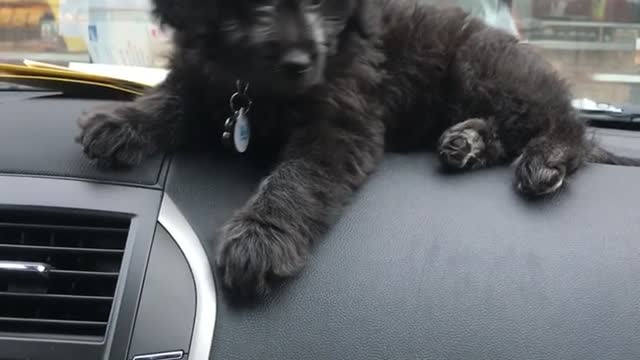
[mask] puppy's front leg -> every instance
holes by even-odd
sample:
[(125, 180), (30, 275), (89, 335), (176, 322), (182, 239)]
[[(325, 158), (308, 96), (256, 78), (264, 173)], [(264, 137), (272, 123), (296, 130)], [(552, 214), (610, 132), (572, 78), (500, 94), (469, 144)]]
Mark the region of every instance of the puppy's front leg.
[(97, 108), (85, 113), (77, 120), (82, 133), (75, 140), (82, 145), (86, 155), (104, 166), (135, 166), (146, 157), (163, 150), (175, 147), (180, 140), (181, 128), (183, 124), (184, 103), (177, 90), (178, 86), (174, 80), (170, 78), (163, 83), (137, 99), (133, 102), (122, 105)]
[(311, 245), (324, 231), (355, 189), (363, 183), (382, 157), (384, 145), (382, 124), (371, 123), (352, 126), (340, 126), (336, 123), (326, 123), (303, 129), (294, 134), (285, 151), (284, 158), (277, 168), (261, 183), (257, 192), (242, 209), (238, 211), (222, 229), (217, 264), (222, 273), (225, 286), (237, 294), (246, 296), (262, 293), (270, 287), (272, 281), (292, 276), (302, 268)]

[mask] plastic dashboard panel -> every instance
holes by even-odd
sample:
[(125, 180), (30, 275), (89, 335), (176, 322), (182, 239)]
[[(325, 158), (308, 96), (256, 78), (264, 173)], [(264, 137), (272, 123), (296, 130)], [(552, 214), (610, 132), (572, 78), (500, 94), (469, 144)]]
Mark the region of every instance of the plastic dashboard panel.
[(145, 277), (143, 290), (141, 295), (129, 352), (129, 358), (139, 355), (155, 353), (162, 351), (180, 351), (189, 352), (196, 308), (196, 292), (192, 273), (188, 263), (179, 247), (163, 227), (159, 225), (156, 229)]
[(119, 186), (58, 179), (10, 176), (0, 176), (0, 206), (6, 209), (31, 207), (66, 211), (70, 209), (125, 214), (131, 217), (131, 224), (119, 279), (109, 327), (104, 342), (60, 341), (23, 337), (8, 337), (4, 334), (0, 334), (0, 359), (66, 360), (71, 359), (126, 359), (128, 346), (133, 329), (139, 295), (142, 288), (144, 274), (158, 215), (162, 193), (158, 190)]
[[(58, 98), (36, 98), (28, 100), (12, 97), (7, 99), (0, 95), (1, 106), (0, 141), (0, 172), (6, 174), (59, 177), (144, 186), (153, 186), (161, 182), (164, 168), (164, 156), (158, 156), (145, 162), (139, 167), (126, 171), (109, 171), (96, 167), (82, 154), (81, 147), (74, 142), (74, 137), (80, 133), (75, 121), (82, 111), (97, 106), (108, 106), (114, 102)], [(25, 96), (31, 94), (36, 97), (38, 93), (25, 93)]]
[[(640, 358), (640, 191), (640, 169), (590, 165), (573, 178), (563, 194), (532, 203), (516, 196), (511, 187), (512, 171), (506, 167), (456, 176), (440, 174), (436, 160), (431, 154), (389, 155), (380, 169), (357, 195), (333, 229), (315, 247), (307, 268), (296, 278), (254, 304), (236, 305), (217, 290), (217, 309), (208, 309), (209, 318), (199, 320), (215, 327), (211, 359), (625, 359)], [(189, 320), (170, 326), (183, 310), (185, 318), (194, 318), (192, 285), (188, 280), (181, 254), (169, 254), (173, 246), (162, 229), (155, 233), (163, 191), (190, 224), (210, 257), (214, 257), (217, 228), (249, 197), (268, 170), (268, 164), (256, 164), (241, 156), (221, 153), (179, 153), (169, 163), (160, 156), (129, 172), (98, 171), (80, 155), (79, 147), (70, 140), (76, 132), (74, 119), (82, 109), (93, 107), (99, 102), (58, 99), (3, 102), (0, 126), (0, 180), (0, 206), (39, 206), (126, 212), (134, 217), (134, 230), (128, 244), (127, 281), (119, 284), (122, 288), (116, 319), (105, 344), (21, 340), (0, 337), (0, 359), (130, 359), (139, 352), (167, 351), (169, 347), (188, 346), (184, 333), (171, 339), (170, 330), (187, 331)], [(167, 288), (179, 280), (185, 296), (173, 297), (183, 304), (160, 314), (161, 281), (143, 288), (143, 277), (157, 276), (155, 267), (176, 266), (176, 276), (165, 270)], [(628, 132), (600, 131), (606, 146), (628, 155), (640, 156), (640, 136)], [(191, 338), (191, 345), (209, 341), (206, 337)], [(158, 251), (163, 255), (146, 262)], [(188, 354), (190, 360), (206, 359)]]
[(72, 141), (78, 131), (76, 120), (81, 111), (113, 102), (60, 98), (51, 93), (35, 92), (1, 92), (0, 100), (0, 207), (9, 209), (31, 207), (43, 208), (52, 211), (96, 211), (127, 214), (132, 220), (130, 232), (109, 327), (104, 342), (79, 341), (68, 338), (57, 340), (39, 336), (0, 334), (0, 359), (83, 359), (127, 359), (139, 354), (177, 350), (189, 351), (195, 308), (194, 286), (189, 267), (177, 246), (161, 227), (156, 228), (163, 194), (162, 190), (168, 166), (168, 158), (163, 155), (150, 159), (137, 168), (129, 170), (111, 171), (98, 168), (82, 154), (80, 146)]

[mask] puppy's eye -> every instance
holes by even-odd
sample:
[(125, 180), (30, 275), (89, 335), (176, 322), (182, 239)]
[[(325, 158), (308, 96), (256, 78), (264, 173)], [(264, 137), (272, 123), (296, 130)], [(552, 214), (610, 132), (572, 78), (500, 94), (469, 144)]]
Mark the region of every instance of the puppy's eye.
[(316, 8), (322, 6), (324, 2), (324, 0), (309, 0), (309, 5), (312, 7)]

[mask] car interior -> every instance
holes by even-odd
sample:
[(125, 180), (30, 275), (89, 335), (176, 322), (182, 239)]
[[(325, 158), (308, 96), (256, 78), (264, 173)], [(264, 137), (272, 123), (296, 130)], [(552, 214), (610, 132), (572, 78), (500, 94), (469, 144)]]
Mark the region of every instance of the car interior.
[[(220, 226), (250, 197), (272, 162), (214, 149), (189, 149), (157, 155), (132, 169), (103, 169), (88, 160), (73, 139), (78, 133), (76, 119), (87, 109), (123, 101), (27, 87), (0, 87), (0, 360), (39, 360), (370, 359), (535, 359), (628, 360), (640, 358), (640, 167), (589, 164), (572, 176), (562, 192), (536, 200), (521, 197), (513, 188), (513, 167), (505, 166), (461, 174), (444, 173), (434, 153), (391, 153), (313, 250), (303, 273), (251, 302), (228, 297), (213, 266)], [(632, 105), (615, 115), (582, 109), (581, 115), (591, 126), (589, 130), (605, 149), (640, 159), (640, 117)]]

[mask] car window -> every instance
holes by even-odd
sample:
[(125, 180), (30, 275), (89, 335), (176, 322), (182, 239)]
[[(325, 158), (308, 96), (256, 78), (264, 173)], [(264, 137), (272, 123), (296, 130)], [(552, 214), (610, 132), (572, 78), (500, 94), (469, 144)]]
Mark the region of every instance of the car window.
[[(537, 49), (572, 85), (576, 98), (587, 98), (616, 104), (631, 103), (640, 104), (640, 0), (418, 0), (440, 6), (459, 5), (491, 25), (513, 34)], [(24, 58), (62, 64), (69, 62), (88, 62), (157, 67), (167, 66), (166, 56), (170, 51), (170, 30), (160, 28), (150, 15), (150, 0), (0, 0), (0, 62), (22, 62)]]

